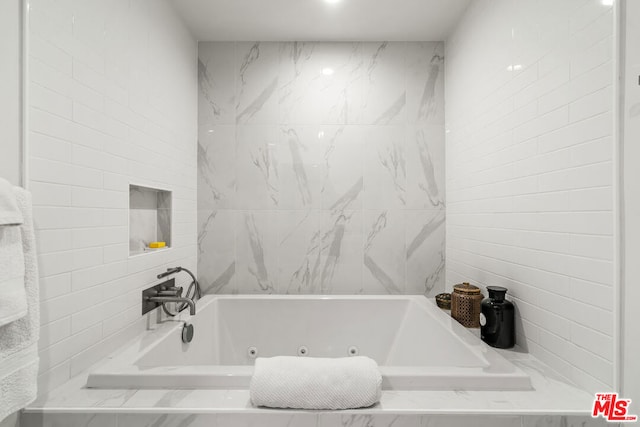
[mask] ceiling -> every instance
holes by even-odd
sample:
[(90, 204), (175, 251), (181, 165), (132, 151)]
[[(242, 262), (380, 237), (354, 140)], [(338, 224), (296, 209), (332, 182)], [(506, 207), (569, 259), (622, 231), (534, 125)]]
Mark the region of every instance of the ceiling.
[(443, 41), (453, 29), (471, 0), (342, 0), (332, 5), (325, 0), (171, 0), (177, 11), (199, 41), (386, 41)]

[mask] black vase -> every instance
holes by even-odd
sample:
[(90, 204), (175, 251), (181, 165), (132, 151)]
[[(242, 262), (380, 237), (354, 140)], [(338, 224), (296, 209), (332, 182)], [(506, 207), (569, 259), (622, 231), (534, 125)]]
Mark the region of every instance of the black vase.
[(480, 317), (481, 331), (481, 339), (492, 347), (501, 348), (512, 348), (515, 344), (514, 305), (505, 299), (507, 288), (496, 286), (487, 286), (488, 298), (484, 299), (481, 304), (481, 313)]

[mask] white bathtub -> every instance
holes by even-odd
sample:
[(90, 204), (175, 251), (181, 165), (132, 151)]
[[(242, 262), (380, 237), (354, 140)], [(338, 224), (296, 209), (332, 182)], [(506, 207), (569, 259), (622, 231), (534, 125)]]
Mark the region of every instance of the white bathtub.
[(168, 321), (144, 335), (89, 375), (87, 386), (97, 388), (208, 388), (230, 389), (248, 388), (254, 361), (250, 349), (255, 348), (258, 356), (297, 355), (301, 347), (305, 347), (307, 357), (347, 357), (351, 351), (376, 359), (383, 374), (383, 388), (390, 390), (510, 390), (531, 388), (529, 377), (438, 308), (434, 303), (421, 296), (206, 296), (197, 303), (197, 316), (184, 316), (195, 326), (195, 337), (189, 345), (181, 342), (182, 322)]

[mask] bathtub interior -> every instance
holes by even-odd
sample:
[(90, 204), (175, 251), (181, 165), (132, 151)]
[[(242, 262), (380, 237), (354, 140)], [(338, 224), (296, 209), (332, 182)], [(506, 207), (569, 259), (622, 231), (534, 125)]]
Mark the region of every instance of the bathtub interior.
[(316, 299), (300, 300), (294, 304), (290, 299), (230, 298), (218, 298), (201, 311), (194, 323), (196, 336), (191, 344), (183, 344), (177, 339), (166, 339), (134, 362), (137, 367), (211, 365), (253, 365), (256, 356), (267, 357), (282, 355), (297, 356), (302, 347), (307, 357), (348, 357), (353, 349), (360, 355), (371, 357), (381, 366), (434, 366), (487, 367), (488, 363), (481, 353), (470, 350), (468, 344), (448, 330), (451, 326), (437, 319), (433, 312), (413, 299)]
[[(248, 388), (256, 356), (298, 355), (301, 347), (306, 348), (305, 357), (347, 357), (350, 349), (357, 348), (357, 354), (371, 357), (379, 364), (383, 377), (383, 388), (389, 390), (520, 390), (532, 388), (527, 375), (456, 322), (425, 298), (420, 296), (348, 296), (332, 297), (298, 296), (206, 296), (198, 302), (198, 314), (166, 322), (143, 336), (136, 342), (116, 354), (89, 374), (86, 387), (107, 388), (202, 388), (239, 389)], [(184, 320), (195, 326), (195, 339), (187, 345), (180, 340)], [(258, 352), (254, 355), (248, 351), (252, 348)]]

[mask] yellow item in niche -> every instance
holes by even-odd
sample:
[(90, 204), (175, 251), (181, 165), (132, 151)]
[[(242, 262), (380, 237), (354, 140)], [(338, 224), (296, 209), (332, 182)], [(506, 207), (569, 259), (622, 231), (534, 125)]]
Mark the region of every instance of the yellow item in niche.
[(164, 242), (152, 242), (149, 244), (149, 248), (162, 248), (166, 246), (166, 243)]

